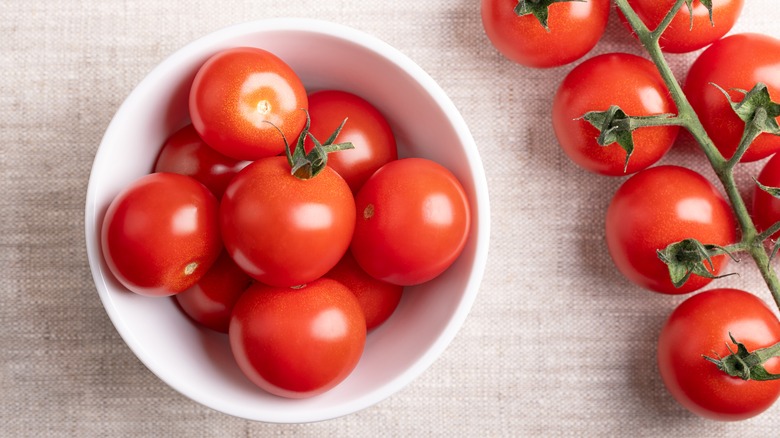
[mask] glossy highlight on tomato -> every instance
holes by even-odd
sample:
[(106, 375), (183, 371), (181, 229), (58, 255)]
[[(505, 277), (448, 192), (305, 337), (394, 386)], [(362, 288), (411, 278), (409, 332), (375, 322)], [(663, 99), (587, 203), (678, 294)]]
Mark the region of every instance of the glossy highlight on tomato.
[(620, 176), (637, 172), (659, 161), (669, 151), (678, 136), (679, 126), (642, 127), (633, 131), (634, 150), (626, 166), (626, 152), (617, 142), (602, 147), (596, 141), (600, 131), (581, 117), (589, 111), (606, 111), (613, 105), (618, 105), (628, 116), (644, 116), (676, 113), (676, 108), (658, 71), (650, 60), (636, 55), (624, 53), (610, 53), (595, 56), (581, 63), (570, 71), (559, 86), (554, 97), (552, 109), (554, 131), (561, 148), (574, 163), (589, 171), (610, 176)]
[(217, 200), (207, 188), (191, 177), (172, 173), (154, 173), (145, 175), (132, 183), (118, 194), (108, 207), (102, 225), (101, 240), (104, 257), (110, 270), (121, 284), (133, 292), (149, 296), (167, 296), (181, 292), (197, 283), (218, 257), (222, 247), (219, 233)]
[(288, 398), (308, 398), (322, 393), (332, 388), (349, 376), (357, 364), (364, 349), (366, 337), (365, 321), (358, 301), (348, 288), (335, 280), (323, 278), (299, 288), (276, 288), (258, 283), (250, 287), (239, 299), (234, 308), (229, 329), (230, 346), (239, 367), (249, 380), (269, 393)]
[(610, 11), (610, 0), (596, 0), (561, 2), (550, 5), (548, 11), (548, 32), (534, 15), (517, 16), (513, 9), (518, 5), (518, 0), (481, 0), (481, 17), (484, 30), (489, 39), (496, 49), (507, 58), (522, 65), (535, 68), (548, 68), (562, 66), (578, 60), (595, 47), (605, 31)]
[[(695, 239), (703, 244), (728, 245), (737, 242), (737, 224), (729, 204), (711, 182), (695, 171), (675, 165), (654, 166), (639, 172), (624, 182), (614, 195), (608, 207), (605, 221), (607, 246), (612, 259), (620, 272), (633, 283), (650, 290), (666, 294), (682, 294), (692, 292), (710, 283), (711, 279), (694, 274), (683, 286), (676, 288), (670, 279), (668, 268), (657, 256), (657, 250), (662, 250), (670, 244), (690, 238)], [(729, 259), (725, 254), (712, 257), (712, 275), (721, 274)]]
[[(780, 341), (780, 323), (766, 304), (753, 294), (738, 289), (714, 289), (699, 293), (682, 302), (669, 316), (662, 329), (658, 340), (657, 359), (662, 379), (670, 394), (685, 408), (702, 417), (723, 421), (736, 421), (754, 417), (772, 406), (780, 395), (780, 381), (746, 381), (738, 377), (730, 376), (718, 369), (716, 365), (704, 359), (705, 355), (716, 359), (730, 355), (728, 347), (737, 348), (731, 343), (730, 336), (747, 347), (748, 351), (771, 346)], [(780, 373), (780, 358), (774, 357), (764, 364), (769, 373)]]

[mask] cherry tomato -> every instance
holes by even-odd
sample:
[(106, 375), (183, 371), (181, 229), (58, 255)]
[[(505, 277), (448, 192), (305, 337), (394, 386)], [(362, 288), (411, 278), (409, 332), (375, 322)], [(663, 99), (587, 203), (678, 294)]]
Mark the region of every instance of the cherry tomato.
[(102, 249), (108, 267), (120, 283), (133, 292), (149, 296), (167, 296), (181, 292), (198, 282), (216, 260), (222, 247), (218, 228), (218, 202), (212, 193), (204, 186), (191, 177), (170, 173), (155, 173), (141, 177), (118, 194), (108, 207), (102, 227)]
[(345, 379), (357, 365), (364, 348), (366, 336), (365, 320), (357, 300), (348, 288), (335, 280), (322, 278), (300, 288), (276, 288), (257, 283), (249, 288), (239, 299), (234, 308), (229, 329), (230, 346), (239, 367), (248, 378), (259, 387), (275, 395), (291, 398), (305, 398), (320, 394), (332, 388)]
[(595, 56), (583, 62), (571, 70), (560, 85), (554, 97), (552, 110), (554, 132), (562, 149), (572, 161), (589, 171), (605, 175), (616, 176), (634, 173), (655, 163), (663, 157), (673, 144), (679, 131), (678, 126), (646, 127), (637, 129), (633, 132), (634, 150), (625, 169), (626, 151), (616, 143), (602, 147), (595, 141), (600, 132), (581, 116), (590, 111), (604, 111), (617, 104), (628, 116), (642, 116), (658, 114), (676, 113), (676, 108), (659, 73), (652, 62), (636, 55), (621, 53), (613, 53)]
[(442, 273), (457, 259), (466, 243), (471, 221), (469, 202), (460, 183), (450, 171), (434, 161), (421, 158), (406, 158), (390, 162), (381, 168), (367, 181), (356, 195), (357, 221), (351, 247), (353, 255), (361, 267), (370, 275), (381, 280), (403, 286), (418, 284), (432, 279)]
[(192, 125), (188, 124), (177, 131), (168, 138), (163, 145), (156, 161), (154, 169), (155, 172), (170, 172), (191, 176), (203, 184), (212, 191), (217, 198), (221, 197), (228, 183), (236, 173), (248, 163), (225, 156), (207, 145), (199, 136)]
[(269, 285), (287, 287), (305, 284), (322, 276), (335, 266), (349, 247), (355, 223), (355, 202), (348, 185), (337, 173), (328, 167), (311, 179), (305, 180), (293, 176), (286, 157), (271, 157), (255, 161), (238, 173), (228, 186), (220, 206), (220, 224), (225, 247), (239, 266), (252, 277)]
[[(670, 244), (689, 238), (695, 239), (703, 244), (728, 245), (737, 241), (737, 225), (729, 204), (707, 179), (692, 170), (677, 166), (665, 165), (650, 168), (637, 173), (623, 183), (613, 197), (606, 213), (606, 239), (609, 252), (616, 266), (624, 276), (639, 286), (664, 294), (681, 294), (694, 291), (709, 283), (711, 279), (693, 274), (686, 283), (679, 288), (674, 287), (667, 267), (657, 256), (656, 250), (662, 250)], [(729, 260), (725, 255), (712, 256), (713, 275), (720, 274)]]
[[(691, 24), (691, 13), (687, 6), (683, 5), (677, 13), (658, 41), (663, 51), (670, 53), (687, 53), (703, 48), (719, 39), (730, 31), (740, 16), (745, 0), (712, 0), (712, 23), (709, 11), (699, 0), (694, 0), (692, 4), (693, 10), (693, 20)], [(654, 30), (661, 22), (676, 0), (627, 0), (629, 4), (650, 30)], [(630, 29), (628, 22), (620, 11), (618, 15), (623, 23)]]
[[(733, 335), (736, 341), (744, 344), (749, 351), (770, 346), (780, 341), (780, 325), (773, 313), (759, 298), (745, 291), (733, 289), (715, 289), (696, 294), (683, 302), (672, 312), (662, 329), (658, 342), (657, 357), (662, 379), (669, 392), (681, 405), (697, 415), (717, 420), (732, 421), (747, 419), (764, 411), (775, 402), (780, 394), (780, 381), (746, 381), (738, 377), (732, 377), (719, 370), (716, 365), (704, 359), (703, 355), (716, 359), (730, 355), (727, 345), (733, 346), (729, 334)], [(780, 373), (780, 360), (773, 358), (764, 364), (769, 373)]]
[[(732, 89), (750, 90), (759, 82), (765, 83), (774, 102), (780, 101), (780, 40), (766, 35), (751, 33), (729, 35), (714, 43), (699, 55), (690, 68), (684, 87), (684, 92), (699, 117), (703, 126), (725, 158), (730, 158), (736, 151), (746, 125), (734, 112), (725, 96), (712, 83), (728, 91), (735, 103), (741, 101), (744, 95)], [(763, 159), (780, 150), (780, 137), (765, 133), (756, 138), (742, 158), (741, 162), (749, 162)]]
[[(780, 221), (780, 200), (763, 190), (756, 184), (753, 193), (752, 215), (756, 226), (759, 231), (763, 231)], [(757, 179), (763, 185), (776, 188), (780, 186), (780, 155), (773, 155), (764, 165)], [(780, 238), (780, 231), (771, 236), (776, 240)]]
[(233, 307), (240, 296), (252, 283), (251, 278), (238, 267), (226, 251), (222, 251), (219, 257), (198, 283), (186, 290), (175, 295), (175, 299), (186, 315), (199, 324), (216, 331), (227, 333), (229, 326), (231, 312)]
[(547, 68), (561, 66), (577, 60), (593, 49), (604, 33), (610, 12), (610, 0), (596, 0), (561, 2), (550, 5), (548, 11), (548, 30), (544, 28), (538, 19), (532, 14), (518, 16), (513, 10), (518, 4), (518, 0), (481, 0), (481, 14), (484, 31), (495, 48), (507, 58), (522, 65), (537, 68)]
[(403, 293), (403, 286), (396, 285), (379, 280), (367, 274), (356, 262), (350, 251), (347, 252), (339, 263), (324, 276), (333, 279), (345, 285), (354, 293), (360, 304), (366, 320), (366, 328), (370, 331), (385, 322), (397, 308)]
[[(321, 142), (326, 140), (339, 126), (346, 117), (347, 121), (337, 138), (337, 142), (352, 142), (355, 148), (328, 155), (328, 164), (344, 178), (354, 193), (358, 190), (367, 179), (384, 164), (398, 158), (395, 138), (390, 126), (382, 114), (370, 103), (357, 95), (337, 90), (323, 90), (309, 94), (309, 112), (311, 120), (310, 132)], [(307, 153), (311, 148), (312, 144), (310, 139), (307, 143)]]
[(250, 47), (239, 47), (224, 50), (214, 55), (203, 64), (196, 74), (190, 91), (189, 108), (193, 126), (206, 143), (224, 155), (241, 160), (253, 160), (280, 154), (284, 149), (284, 143), (277, 128), (291, 141), (298, 136), (305, 124), (306, 114), (301, 110), (308, 107), (306, 91), (300, 79), (289, 65), (273, 54), (262, 49)]

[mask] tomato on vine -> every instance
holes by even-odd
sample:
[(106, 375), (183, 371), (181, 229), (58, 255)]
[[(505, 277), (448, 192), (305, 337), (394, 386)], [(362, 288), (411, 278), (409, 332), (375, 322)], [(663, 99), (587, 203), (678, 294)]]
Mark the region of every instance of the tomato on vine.
[(671, 278), (669, 267), (658, 257), (658, 252), (671, 244), (689, 239), (695, 239), (703, 244), (724, 246), (737, 242), (737, 224), (729, 204), (709, 181), (697, 172), (680, 166), (662, 165), (643, 170), (626, 180), (615, 193), (608, 207), (605, 222), (607, 247), (616, 267), (627, 279), (640, 286), (653, 291), (668, 294), (680, 294), (692, 292), (708, 284), (714, 276), (719, 276), (729, 260), (726, 254), (713, 255), (710, 261), (704, 261), (709, 276), (693, 274), (682, 286), (676, 287)]
[(634, 173), (655, 163), (663, 157), (673, 144), (679, 131), (679, 126), (651, 126), (639, 128), (633, 131), (633, 150), (627, 149), (617, 142), (602, 147), (597, 141), (600, 131), (582, 116), (589, 112), (606, 111), (617, 105), (627, 116), (645, 116), (675, 113), (676, 108), (657, 69), (651, 61), (636, 55), (624, 53), (609, 53), (595, 56), (581, 63), (570, 71), (559, 86), (553, 99), (552, 114), (554, 132), (562, 149), (572, 161), (586, 170), (604, 175), (617, 176)]
[[(763, 231), (768, 230), (780, 222), (780, 198), (763, 189), (758, 183), (753, 190), (752, 215), (758, 231)], [(773, 155), (764, 165), (756, 181), (767, 188), (776, 188), (780, 187), (780, 155)], [(780, 239), (780, 231), (773, 233), (772, 238), (776, 240)]]
[(610, 0), (563, 1), (481, 0), (481, 15), (484, 31), (495, 48), (508, 59), (525, 66), (537, 68), (547, 68), (561, 66), (578, 60), (595, 47), (605, 31), (610, 11)]
[[(681, 7), (661, 36), (659, 42), (661, 49), (669, 53), (688, 53), (706, 47), (727, 34), (738, 20), (744, 4), (744, 0), (711, 0), (711, 11), (701, 0), (692, 0), (690, 9), (686, 6)], [(654, 30), (662, 21), (674, 4), (676, 0), (627, 0), (629, 4), (649, 29)], [(623, 14), (618, 11), (618, 15), (624, 24), (630, 29)]]
[(220, 51), (207, 60), (196, 73), (189, 95), (189, 109), (193, 126), (206, 143), (224, 155), (241, 160), (251, 160), (278, 155), (284, 151), (284, 144), (278, 130), (282, 131), (287, 138), (296, 138), (307, 120), (304, 111), (308, 106), (306, 91), (302, 82), (292, 68), (274, 54), (262, 49), (251, 47), (237, 47)]
[[(699, 293), (682, 302), (669, 316), (662, 329), (658, 340), (657, 359), (662, 379), (669, 392), (684, 407), (697, 415), (715, 420), (730, 421), (743, 420), (759, 414), (773, 405), (780, 395), (780, 380), (761, 381), (744, 379), (724, 373), (718, 365), (737, 348), (730, 348), (730, 339), (735, 340), (751, 351), (772, 346), (780, 341), (780, 324), (772, 311), (758, 297), (742, 290), (730, 289), (714, 289)], [(780, 373), (780, 359), (774, 357), (763, 364), (768, 373)]]
[[(752, 89), (758, 83), (764, 83), (773, 101), (780, 101), (780, 40), (766, 35), (751, 33), (729, 35), (714, 43), (700, 54), (690, 67), (684, 86), (684, 92), (698, 116), (703, 126), (719, 150), (726, 158), (730, 158), (737, 149), (745, 127), (745, 122), (740, 119), (734, 111), (725, 93), (735, 102), (740, 102), (745, 96), (744, 91)], [(780, 151), (780, 136), (765, 133), (758, 136), (749, 146), (740, 161), (745, 162), (757, 161)]]

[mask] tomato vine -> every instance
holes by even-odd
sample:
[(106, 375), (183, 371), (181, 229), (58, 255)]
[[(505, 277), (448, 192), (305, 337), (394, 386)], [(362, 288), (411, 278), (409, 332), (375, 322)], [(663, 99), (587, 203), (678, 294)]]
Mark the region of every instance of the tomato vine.
[[(734, 155), (728, 159), (723, 156), (705, 130), (696, 112), (686, 97), (680, 84), (674, 75), (660, 47), (661, 36), (682, 6), (686, 4), (690, 7), (691, 0), (677, 0), (658, 26), (652, 30), (647, 27), (626, 0), (613, 0), (624, 16), (660, 73), (678, 110), (677, 115), (673, 116), (666, 114), (650, 117), (634, 118), (622, 115), (622, 120), (610, 124), (616, 130), (630, 131), (640, 127), (676, 124), (686, 129), (700, 146), (725, 190), (739, 224), (742, 235), (741, 241), (727, 247), (709, 247), (703, 253), (698, 263), (705, 264), (711, 255), (724, 252), (731, 253), (739, 251), (747, 252), (755, 262), (777, 305), (780, 309), (780, 280), (770, 264), (770, 256), (763, 242), (773, 233), (759, 233), (750, 215), (746, 204), (739, 191), (733, 170), (750, 144), (761, 132), (780, 133), (780, 129), (775, 128), (774, 119), (778, 114), (778, 105), (772, 102), (763, 84), (757, 84), (751, 91), (743, 91), (746, 97), (739, 103), (732, 102), (727, 93), (721, 89), (732, 106), (746, 125), (742, 140)], [(599, 113), (590, 113), (583, 116), (601, 130), (604, 126), (603, 119), (600, 126), (592, 121)], [(671, 272), (679, 270), (679, 266), (674, 266), (674, 257), (666, 257)], [(631, 150), (621, 143), (629, 155)], [(663, 256), (664, 250), (660, 250), (658, 256)], [(759, 102), (756, 104), (745, 104), (748, 102)], [(613, 107), (611, 113), (617, 112)]]

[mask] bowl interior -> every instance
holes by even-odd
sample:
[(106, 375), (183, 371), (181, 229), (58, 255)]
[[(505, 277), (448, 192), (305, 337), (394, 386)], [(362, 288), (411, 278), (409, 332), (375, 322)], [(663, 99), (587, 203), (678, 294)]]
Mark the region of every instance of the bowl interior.
[[(486, 262), (489, 227), (487, 187), (478, 152), (462, 118), (438, 85), (412, 61), (376, 38), (334, 23), (302, 19), (273, 19), (233, 26), (195, 41), (163, 61), (134, 90), (119, 109), (106, 132), (93, 163), (86, 204), (86, 234), (89, 259), (98, 292), (111, 319), (123, 339), (148, 368), (177, 391), (206, 406), (238, 417), (269, 422), (304, 422), (324, 420), (360, 410), (395, 393), (426, 369), (445, 348), (462, 324), (476, 296)], [(104, 212), (115, 195), (127, 184), (150, 171), (159, 148), (168, 135), (188, 121), (187, 104), (188, 89), (197, 69), (209, 56), (222, 49), (242, 45), (261, 47), (278, 55), (298, 73), (309, 91), (332, 88), (353, 92), (369, 100), (387, 117), (397, 137), (400, 155), (432, 158), (449, 168), (460, 180), (470, 198), (474, 221), (467, 246), (455, 265), (436, 280), (407, 289), (397, 311), (385, 324), (369, 334), (364, 354), (356, 370), (340, 386), (320, 396), (302, 400), (288, 400), (270, 395), (253, 386), (234, 364), (225, 335), (196, 327), (178, 309), (172, 299), (147, 298), (126, 291), (112, 277), (100, 255), (99, 230)]]

